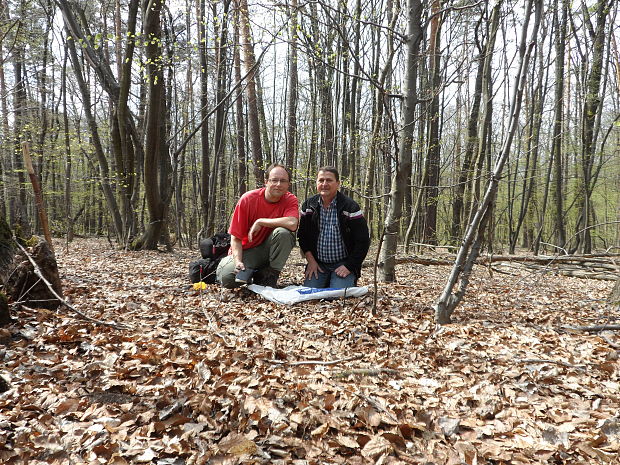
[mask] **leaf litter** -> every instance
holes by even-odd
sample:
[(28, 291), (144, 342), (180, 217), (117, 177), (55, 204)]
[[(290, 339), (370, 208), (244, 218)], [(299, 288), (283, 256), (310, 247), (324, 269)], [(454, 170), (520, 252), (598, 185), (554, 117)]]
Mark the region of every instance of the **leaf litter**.
[[(618, 323), (619, 310), (605, 301), (611, 284), (523, 270), (508, 276), (477, 266), (464, 302), (455, 312), (453, 324), (436, 328), (432, 306), (450, 271), (449, 266), (398, 265), (399, 283), (379, 283), (378, 316), (371, 316), (372, 297), (280, 306), (240, 291), (222, 291), (215, 285), (194, 289), (187, 279), (187, 266), (196, 253), (185, 249), (169, 253), (110, 250), (104, 241), (78, 239), (68, 251), (56, 246), (66, 299), (88, 316), (125, 325), (130, 329), (116, 329), (78, 320), (62, 309), (57, 312), (22, 307), (15, 312), (9, 343), (0, 347), (1, 371), (10, 388), (0, 395), (0, 464), (60, 464), (65, 463), (156, 464), (476, 464), (617, 463), (620, 446), (620, 382), (616, 332), (590, 333), (569, 330), (565, 327)], [(301, 282), (302, 268), (291, 259), (283, 281)], [(372, 272), (366, 270), (360, 284), (368, 284)]]

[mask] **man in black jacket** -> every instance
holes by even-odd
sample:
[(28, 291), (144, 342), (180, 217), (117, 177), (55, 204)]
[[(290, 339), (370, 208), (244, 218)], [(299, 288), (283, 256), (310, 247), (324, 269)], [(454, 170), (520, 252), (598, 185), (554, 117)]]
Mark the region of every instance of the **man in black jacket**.
[(353, 200), (339, 191), (340, 184), (338, 170), (330, 165), (319, 169), (316, 181), (318, 194), (306, 200), (302, 205), (298, 233), (299, 246), (307, 261), (304, 286), (319, 288), (343, 288), (355, 286), (361, 273), (362, 263), (368, 252), (370, 241), (368, 226), (359, 205)]

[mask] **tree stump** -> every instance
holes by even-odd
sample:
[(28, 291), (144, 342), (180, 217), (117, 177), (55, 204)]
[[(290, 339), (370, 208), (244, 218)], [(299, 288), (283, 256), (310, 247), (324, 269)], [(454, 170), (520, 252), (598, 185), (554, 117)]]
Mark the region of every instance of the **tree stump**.
[[(4, 282), (7, 277), (14, 259), (14, 245), (11, 231), (4, 217), (0, 217), (0, 285)], [(0, 326), (5, 325), (11, 321), (8, 303), (6, 295), (0, 291)]]
[[(5, 284), (5, 291), (11, 300), (39, 308), (56, 309), (61, 303), (54, 295), (45, 282), (38, 277), (32, 264), (24, 252), (20, 251), (15, 257), (16, 267), (11, 271)], [(55, 256), (48, 243), (42, 238), (33, 236), (37, 241), (29, 253), (44, 278), (50, 283), (52, 288), (58, 295), (62, 297), (62, 288)]]
[(10, 314), (7, 298), (4, 293), (0, 292), (0, 326), (4, 326), (12, 321)]

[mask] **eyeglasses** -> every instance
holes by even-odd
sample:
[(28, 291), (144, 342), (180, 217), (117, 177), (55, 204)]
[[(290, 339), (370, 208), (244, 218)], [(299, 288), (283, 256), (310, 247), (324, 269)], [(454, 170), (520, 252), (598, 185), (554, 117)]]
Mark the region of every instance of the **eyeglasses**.
[(268, 182), (272, 184), (284, 184), (289, 183), (289, 180), (287, 179), (274, 178), (272, 179), (268, 179)]

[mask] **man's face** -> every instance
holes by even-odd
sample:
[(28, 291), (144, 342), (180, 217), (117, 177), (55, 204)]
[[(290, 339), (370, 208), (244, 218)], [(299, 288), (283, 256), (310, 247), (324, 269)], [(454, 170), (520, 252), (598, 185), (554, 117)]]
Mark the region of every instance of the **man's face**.
[(340, 182), (336, 180), (335, 174), (331, 172), (325, 171), (319, 171), (316, 182), (317, 191), (323, 199), (331, 200), (336, 194), (340, 186)]
[(266, 187), (266, 191), (265, 195), (268, 201), (275, 202), (279, 200), (288, 190), (290, 179), (289, 181), (288, 173), (282, 167), (275, 167), (270, 172), (265, 185)]

